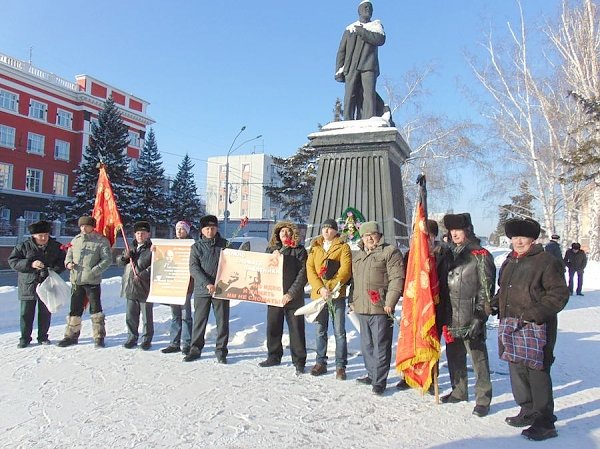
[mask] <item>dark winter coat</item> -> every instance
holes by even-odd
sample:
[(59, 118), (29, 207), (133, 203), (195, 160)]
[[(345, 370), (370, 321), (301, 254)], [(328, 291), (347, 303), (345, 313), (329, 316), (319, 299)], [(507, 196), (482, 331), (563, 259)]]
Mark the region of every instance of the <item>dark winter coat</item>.
[(207, 239), (202, 237), (191, 247), (190, 258), (190, 273), (194, 281), (194, 296), (210, 296), (207, 289), (207, 285), (214, 285), (221, 251), (227, 247), (228, 242), (217, 233), (215, 237), (211, 239)]
[[(60, 273), (65, 270), (64, 262), (66, 254), (61, 248), (61, 244), (53, 238), (49, 238), (48, 242), (45, 248), (41, 249), (35, 242), (32, 236), (30, 238), (16, 245), (12, 251), (8, 259), (9, 266), (14, 270), (18, 272), (18, 296), (21, 301), (30, 301), (39, 299), (36, 292), (36, 287), (48, 277), (48, 269)], [(43, 262), (47, 269), (38, 270), (34, 269), (31, 265), (36, 260)]]
[(583, 250), (579, 250), (576, 252), (571, 249), (568, 249), (565, 254), (564, 259), (564, 264), (568, 267), (570, 271), (577, 271), (584, 270), (587, 264), (587, 256)]
[[(565, 281), (564, 270), (561, 263), (549, 253), (545, 252), (540, 244), (534, 244), (527, 253), (518, 258), (515, 252), (509, 254), (499, 270), (499, 289), (494, 298), (494, 302), (498, 304), (499, 310), (499, 318), (512, 317), (547, 325), (547, 345), (544, 352), (551, 357), (556, 338), (557, 330), (557, 314), (566, 306), (569, 296), (569, 292)], [(547, 357), (547, 362), (551, 363), (553, 361)]]
[[(380, 240), (378, 246), (372, 251), (368, 253), (364, 250), (364, 245), (361, 240), (358, 244), (360, 251), (355, 253), (352, 261), (353, 283), (350, 302), (355, 313), (371, 315), (385, 315), (384, 306), (395, 308), (403, 292), (405, 276), (404, 265), (401, 252), (394, 246)], [(377, 305), (373, 303), (369, 294), (370, 290), (379, 292), (380, 301)]]
[(444, 325), (451, 325), (452, 319), (452, 309), (450, 300), (450, 296), (448, 284), (448, 275), (453, 259), (452, 252), (447, 246), (442, 244), (436, 240), (433, 252), (436, 262), (436, 269), (439, 285), (439, 303), (435, 306), (436, 316), (436, 325), (440, 336)]
[[(491, 300), (495, 289), (496, 270), (493, 257), (477, 243), (472, 240), (463, 245), (452, 248), (453, 259), (450, 263), (448, 274), (448, 287), (452, 313), (451, 328), (463, 328), (468, 326), (476, 319), (483, 321), (487, 321), (487, 315), (485, 311), (485, 302)], [(485, 251), (485, 255), (474, 255), (473, 251)]]
[[(293, 299), (283, 307), (290, 309), (296, 309), (304, 306), (304, 288), (307, 282), (306, 263), (308, 255), (305, 247), (299, 244), (299, 235), (297, 227), (292, 222), (278, 222), (275, 226), (266, 253), (272, 253), (276, 250), (283, 255), (283, 294), (289, 294)], [(279, 233), (285, 226), (293, 231), (292, 239), (296, 247), (284, 246), (280, 240)]]
[[(122, 279), (121, 297), (132, 300), (136, 300), (140, 302), (146, 302), (150, 289), (150, 276), (152, 257), (151, 249), (152, 243), (149, 238), (139, 248), (136, 240), (131, 242), (129, 254), (126, 249), (121, 256), (117, 259), (117, 264), (125, 267)], [(135, 267), (135, 274), (132, 267), (132, 263)]]
[(553, 255), (558, 261), (559, 259), (561, 263), (564, 267), (563, 257), (562, 256), (562, 252), (559, 243), (553, 240), (551, 240), (545, 247), (545, 251)]

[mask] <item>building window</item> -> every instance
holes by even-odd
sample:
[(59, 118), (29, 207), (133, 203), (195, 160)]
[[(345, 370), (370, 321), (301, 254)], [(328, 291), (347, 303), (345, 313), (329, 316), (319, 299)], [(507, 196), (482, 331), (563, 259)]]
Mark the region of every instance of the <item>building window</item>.
[(0, 188), (4, 189), (8, 189), (12, 188), (12, 181), (13, 165), (5, 163), (0, 163)]
[(9, 127), (4, 125), (0, 125), (0, 146), (11, 148), (15, 148), (15, 128)]
[(63, 174), (59, 173), (54, 173), (53, 191), (55, 195), (67, 196), (68, 192), (68, 175)]
[(13, 111), (17, 111), (18, 95), (8, 91), (0, 90), (0, 106), (1, 108)]
[(26, 175), (26, 191), (33, 192), (42, 193), (42, 180), (43, 172), (37, 169), (27, 168)]
[(42, 120), (46, 120), (47, 105), (43, 103), (33, 100), (30, 101), (29, 116), (33, 118)]
[(35, 211), (25, 210), (23, 214), (23, 218), (25, 219), (25, 226), (27, 227), (32, 224), (41, 220), (41, 214), (39, 211)]
[(0, 222), (4, 224), (11, 222), (10, 221), (10, 209), (6, 207), (2, 207), (4, 208), (0, 209)]
[(62, 141), (57, 139), (55, 142), (55, 147), (54, 158), (58, 160), (62, 160), (67, 161), (69, 160), (70, 146), (69, 142)]
[(250, 173), (250, 168), (251, 168), (250, 164), (243, 164), (242, 167), (242, 172), (245, 173)]
[(72, 127), (72, 113), (62, 110), (59, 109), (57, 113), (57, 119), (56, 124), (61, 127), (69, 129), (73, 128)]
[(45, 137), (42, 135), (36, 134), (29, 132), (28, 135), (27, 151), (31, 153), (44, 155), (44, 147)]
[(140, 142), (139, 133), (131, 131), (128, 132), (129, 138), (129, 145), (132, 146), (140, 148)]

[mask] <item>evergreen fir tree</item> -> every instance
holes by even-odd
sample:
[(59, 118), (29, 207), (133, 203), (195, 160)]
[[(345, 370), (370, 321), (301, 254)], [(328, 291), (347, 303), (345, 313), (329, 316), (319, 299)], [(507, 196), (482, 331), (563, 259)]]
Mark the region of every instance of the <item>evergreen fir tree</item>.
[(124, 224), (131, 222), (132, 198), (133, 187), (131, 175), (128, 171), (129, 159), (126, 154), (126, 148), (129, 143), (128, 128), (123, 122), (120, 113), (111, 96), (107, 100), (103, 109), (99, 112), (97, 124), (92, 121), (92, 131), (89, 144), (78, 168), (74, 170), (75, 180), (73, 187), (74, 201), (67, 212), (71, 220), (76, 220), (79, 216), (91, 214), (94, 205), (100, 160), (106, 165), (106, 170), (114, 192), (118, 208)]
[(265, 186), (265, 190), (270, 199), (280, 206), (285, 218), (288, 218), (299, 223), (305, 223), (309, 216), (313, 193), (316, 180), (318, 155), (315, 149), (306, 145), (298, 149), (295, 155), (287, 158), (274, 157), (273, 160), (277, 168), (277, 172), (281, 179), (281, 186)]
[(197, 189), (192, 170), (194, 166), (187, 153), (178, 167), (178, 172), (172, 184), (170, 197), (171, 211), (170, 219), (173, 224), (180, 220), (185, 220), (192, 224), (198, 224), (200, 219), (205, 214), (205, 208), (200, 199), (197, 193)]
[(66, 206), (64, 202), (58, 201), (54, 195), (48, 202), (45, 209), (46, 210), (42, 215), (42, 219), (46, 220), (51, 222), (55, 220), (62, 220), (64, 213), (65, 215), (65, 210)]
[(520, 183), (519, 188), (520, 194), (510, 197), (512, 203), (508, 204), (505, 204), (499, 207), (499, 219), (495, 234), (500, 235), (504, 235), (504, 227), (507, 220), (514, 218), (531, 218), (535, 219), (533, 209), (533, 202), (535, 198), (531, 195), (528, 182), (525, 180)]
[(133, 197), (133, 201), (132, 216), (133, 220), (147, 220), (153, 224), (169, 224), (170, 213), (166, 206), (168, 203), (168, 196), (165, 189), (166, 183), (160, 152), (159, 154), (154, 131), (151, 128), (146, 139), (136, 168), (133, 173), (136, 186)]

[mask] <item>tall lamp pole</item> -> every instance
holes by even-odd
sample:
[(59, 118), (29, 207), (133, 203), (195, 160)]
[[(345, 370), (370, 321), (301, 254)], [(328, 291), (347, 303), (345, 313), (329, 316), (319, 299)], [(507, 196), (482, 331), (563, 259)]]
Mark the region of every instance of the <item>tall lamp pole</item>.
[(227, 239), (227, 226), (229, 219), (229, 212), (228, 208), (229, 200), (229, 156), (235, 151), (245, 144), (251, 141), (258, 139), (262, 137), (262, 135), (259, 135), (253, 138), (247, 140), (243, 142), (234, 148), (234, 144), (240, 135), (246, 128), (246, 126), (242, 126), (242, 127), (233, 140), (227, 153), (226, 158), (225, 185), (225, 197), (224, 214), (223, 233), (223, 237)]

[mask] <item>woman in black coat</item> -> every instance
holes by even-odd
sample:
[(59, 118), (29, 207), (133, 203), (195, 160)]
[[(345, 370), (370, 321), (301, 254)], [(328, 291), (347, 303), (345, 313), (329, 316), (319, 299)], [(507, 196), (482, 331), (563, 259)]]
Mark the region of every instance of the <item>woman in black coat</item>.
[(296, 370), (296, 374), (303, 374), (307, 356), (306, 349), (304, 316), (294, 316), (295, 311), (304, 305), (304, 287), (307, 282), (306, 266), (307, 252), (303, 245), (299, 245), (299, 234), (297, 228), (293, 223), (282, 221), (275, 225), (269, 246), (265, 252), (270, 253), (278, 252), (284, 256), (283, 265), (283, 288), (284, 294), (283, 301), (284, 307), (268, 306), (267, 317), (267, 340), (268, 358), (258, 364), (262, 367), (279, 366), (283, 353), (282, 339), (284, 318), (287, 323), (290, 337), (290, 349), (292, 360)]
[(66, 253), (61, 248), (61, 244), (54, 239), (50, 237), (51, 225), (46, 221), (40, 221), (30, 225), (28, 229), (31, 234), (30, 238), (16, 245), (8, 259), (9, 266), (18, 273), (18, 296), (21, 301), (20, 314), (20, 327), (21, 335), (18, 347), (25, 348), (30, 344), (36, 305), (38, 309), (38, 334), (37, 339), (40, 344), (49, 344), (48, 333), (52, 315), (36, 293), (36, 287), (48, 277), (50, 270), (60, 273), (65, 269), (64, 262)]

